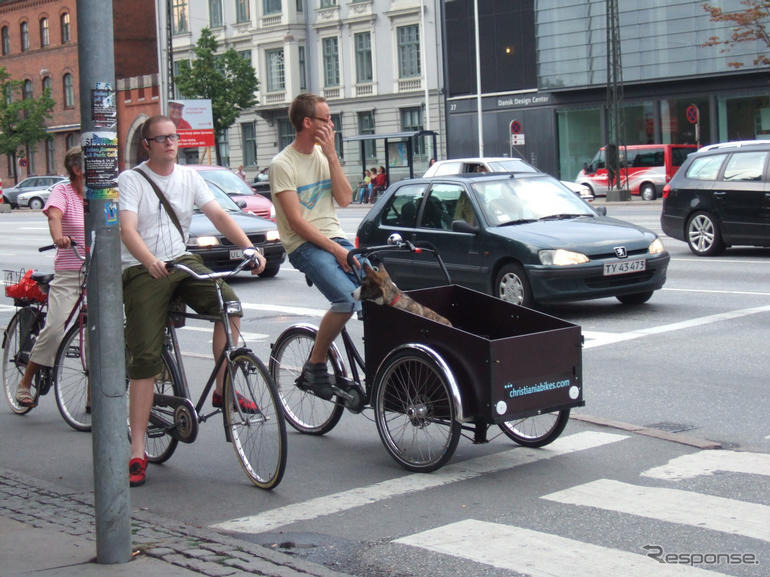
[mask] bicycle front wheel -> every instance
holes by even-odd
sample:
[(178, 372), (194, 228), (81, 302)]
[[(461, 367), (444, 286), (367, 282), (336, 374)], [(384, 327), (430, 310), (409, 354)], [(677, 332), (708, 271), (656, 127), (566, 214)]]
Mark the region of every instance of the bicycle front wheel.
[[(2, 371), (3, 387), (6, 399), (12, 411), (17, 414), (24, 414), (30, 411), (34, 406), (22, 406), (16, 400), (17, 390), (29, 360), (29, 353), (43, 325), (44, 317), (40, 310), (34, 307), (27, 306), (18, 310), (9, 323), (4, 333), (3, 346), (3, 358)], [(37, 380), (33, 379), (30, 390), (36, 406), (40, 392), (37, 385)]]
[[(309, 326), (294, 326), (286, 330), (281, 334), (272, 348), (270, 360), (270, 372), (277, 388), (286, 419), (293, 428), (305, 434), (322, 435), (334, 428), (343, 414), (344, 407), (340, 404), (324, 400), (313, 394), (299, 389), (295, 383), (301, 373), (305, 362), (309, 359), (314, 343), (317, 331)], [(331, 369), (334, 365), (330, 353), (327, 362), (330, 374), (335, 372)]]
[(569, 419), (570, 409), (566, 409), (554, 412), (541, 414), (501, 423), (500, 428), (509, 438), (520, 445), (535, 448), (544, 446), (555, 440), (563, 431)]
[(68, 330), (58, 350), (53, 371), (54, 385), (56, 401), (60, 412), (65, 422), (77, 431), (91, 431), (91, 396), (88, 366), (88, 349), (86, 335), (86, 328), (87, 324), (84, 318), (82, 323), (77, 323)]
[(405, 469), (416, 472), (431, 472), (444, 465), (455, 452), (461, 432), (461, 425), (456, 419), (456, 411), (450, 389), (447, 372), (434, 357), (419, 349), (406, 348), (390, 354), (385, 360), (375, 380), (374, 406), (377, 429), (388, 452)]
[(241, 350), (234, 353), (229, 362), (225, 381), (224, 402), (224, 414), (225, 424), (235, 451), (244, 471), (252, 483), (263, 489), (272, 489), (280, 483), (285, 470), (287, 454), (287, 442), (285, 422), (273, 380), (263, 363), (250, 350)]

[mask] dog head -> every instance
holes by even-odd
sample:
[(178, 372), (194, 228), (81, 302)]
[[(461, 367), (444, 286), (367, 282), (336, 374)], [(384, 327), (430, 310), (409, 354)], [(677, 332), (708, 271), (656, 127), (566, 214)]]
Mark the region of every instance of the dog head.
[(372, 301), (379, 305), (391, 303), (400, 292), (397, 286), (392, 281), (383, 264), (373, 268), (368, 262), (363, 264), (365, 274), (360, 286), (352, 293), (354, 298), (361, 301), (365, 300)]

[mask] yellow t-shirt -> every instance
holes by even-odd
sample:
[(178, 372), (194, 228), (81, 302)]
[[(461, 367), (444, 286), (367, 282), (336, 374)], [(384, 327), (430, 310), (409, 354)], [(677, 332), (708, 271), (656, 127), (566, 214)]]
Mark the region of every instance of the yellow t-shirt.
[[(293, 145), (289, 145), (273, 158), (269, 172), (271, 193), (278, 196), (282, 191), (293, 190), (298, 194), (303, 218), (313, 225), (327, 238), (344, 237), (344, 233), (337, 218), (332, 191), (328, 161), (319, 146), (315, 145), (312, 154), (302, 154)], [(276, 221), (283, 245), (289, 254), (306, 241), (291, 229), (279, 201), (275, 199)]]

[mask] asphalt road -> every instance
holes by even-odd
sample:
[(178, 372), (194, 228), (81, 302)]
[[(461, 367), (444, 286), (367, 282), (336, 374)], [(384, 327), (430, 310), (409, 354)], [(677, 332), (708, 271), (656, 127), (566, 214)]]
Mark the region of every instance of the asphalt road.
[[(612, 575), (765, 575), (770, 560), (767, 479), (770, 474), (770, 431), (768, 427), (766, 329), (770, 315), (770, 290), (767, 285), (770, 249), (734, 249), (715, 259), (696, 258), (683, 243), (663, 238), (672, 256), (667, 285), (642, 307), (627, 307), (612, 298), (550, 307), (547, 312), (581, 325), (586, 340), (583, 354), (586, 403), (556, 442), (541, 450), (518, 448), (501, 436), (482, 446), (463, 438), (450, 464), (431, 475), (412, 475), (395, 465), (382, 446), (370, 413), (345, 415), (339, 425), (323, 438), (289, 433), (289, 463), (283, 483), (270, 493), (254, 489), (244, 477), (216, 419), (204, 424), (196, 444), (181, 446), (167, 464), (149, 467), (147, 485), (131, 491), (132, 506), (189, 524), (221, 531), (361, 576)], [(93, 485), (90, 436), (70, 430), (58, 415), (53, 397), (48, 397), (30, 414), (21, 418), (0, 407), (0, 458), (6, 467), (80, 491)], [(322, 299), (287, 263), (274, 280), (237, 279), (234, 284), (247, 310), (242, 327), (255, 351), (266, 360), (270, 343), (292, 322), (316, 322), (326, 306)], [(33, 249), (48, 242), (45, 220), (38, 212), (0, 213), (0, 267), (11, 268), (37, 263), (44, 270), (51, 260)], [(188, 375), (208, 373), (208, 327), (188, 325), (182, 332)], [(608, 204), (608, 213), (659, 231), (659, 201)], [(364, 210), (358, 207), (341, 210), (343, 226), (352, 236)], [(715, 442), (723, 450), (704, 450), (686, 441), (690, 438)], [(0, 305), (0, 325), (9, 320), (13, 307)], [(598, 419), (635, 425), (621, 428), (598, 426)], [(361, 322), (350, 322), (352, 335), (361, 338)]]

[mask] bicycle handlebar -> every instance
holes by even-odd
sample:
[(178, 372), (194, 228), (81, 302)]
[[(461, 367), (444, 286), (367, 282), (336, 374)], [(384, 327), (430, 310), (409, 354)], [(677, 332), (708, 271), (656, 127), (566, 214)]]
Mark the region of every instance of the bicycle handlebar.
[(406, 251), (418, 254), (425, 252), (432, 254), (438, 263), (445, 278), (448, 284), (451, 284), (451, 278), (437, 247), (428, 241), (421, 241), (417, 243), (401, 239), (399, 235), (393, 235), (388, 240), (388, 244), (354, 249), (348, 252), (347, 261), (353, 270), (357, 268), (354, 262), (354, 258), (359, 255), (367, 257), (376, 253)]
[(258, 254), (263, 254), (260, 248), (256, 247), (243, 250), (243, 260), (232, 270), (219, 272), (199, 273), (193, 270), (184, 264), (171, 262), (166, 262), (166, 269), (170, 271), (176, 268), (184, 272), (196, 280), (212, 280), (229, 277), (243, 271), (249, 263), (256, 261)]
[[(76, 248), (79, 246), (70, 236), (71, 245), (70, 247), (81, 261), (85, 261), (86, 257)], [(54, 249), (58, 248), (56, 244), (51, 244), (38, 248), (39, 252), (43, 252)]]

